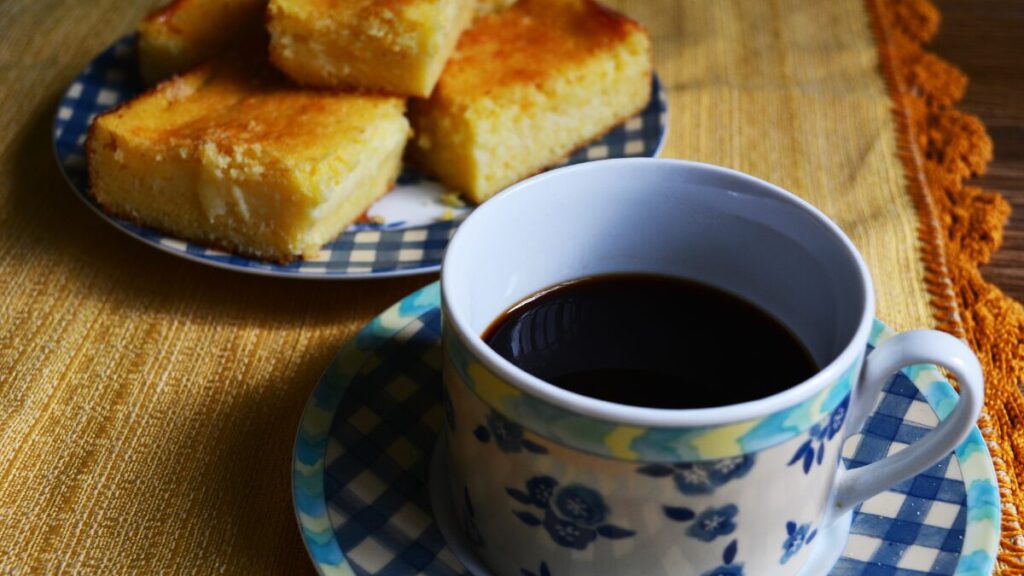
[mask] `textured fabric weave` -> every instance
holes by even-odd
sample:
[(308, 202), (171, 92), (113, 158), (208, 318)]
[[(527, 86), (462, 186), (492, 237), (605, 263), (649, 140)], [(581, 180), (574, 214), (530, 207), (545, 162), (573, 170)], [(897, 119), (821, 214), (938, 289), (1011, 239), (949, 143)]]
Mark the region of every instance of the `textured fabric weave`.
[[(158, 252), (124, 236), (89, 212), (60, 179), (50, 148), (52, 119), (59, 94), (92, 56), (129, 30), (152, 2), (39, 0), (0, 3), (0, 573), (309, 573), (312, 569), (299, 540), (289, 497), (289, 456), (302, 404), (337, 348), (369, 318), (433, 277), (350, 283), (312, 283), (258, 278), (207, 268)], [(786, 0), (631, 0), (612, 3), (646, 24), (652, 33), (658, 70), (670, 96), (670, 136), (663, 155), (711, 162), (746, 171), (792, 190), (822, 208), (848, 232), (868, 260), (878, 291), (878, 316), (896, 329), (950, 324), (935, 311), (948, 308), (959, 274), (976, 274), (976, 267), (940, 269), (922, 258), (933, 240), (920, 235), (919, 202), (911, 192), (889, 91), (880, 67), (871, 7), (860, 0), (801, 2)], [(1019, 363), (997, 368), (1004, 377), (1020, 376)], [(947, 289), (934, 308), (936, 273)], [(960, 307), (959, 319), (973, 318)]]
[(999, 482), (1002, 508), (1001, 548), (996, 573), (1004, 576), (1024, 574), (1024, 532), (1020, 521), (1024, 497), (1021, 486), (1024, 451), (1024, 401), (1020, 388), (1024, 374), (1024, 307), (984, 280), (979, 269), (1000, 245), (1010, 206), (1003, 196), (963, 184), (966, 179), (984, 172), (993, 155), (992, 144), (980, 120), (953, 108), (963, 95), (968, 79), (957, 69), (922, 47), (936, 34), (940, 15), (928, 0), (868, 1), (867, 5), (879, 48), (880, 64), (892, 97), (901, 157), (907, 176), (907, 190), (917, 208), (926, 282), (939, 328), (966, 339), (978, 354), (986, 376), (986, 402), (979, 425), (989, 445)]

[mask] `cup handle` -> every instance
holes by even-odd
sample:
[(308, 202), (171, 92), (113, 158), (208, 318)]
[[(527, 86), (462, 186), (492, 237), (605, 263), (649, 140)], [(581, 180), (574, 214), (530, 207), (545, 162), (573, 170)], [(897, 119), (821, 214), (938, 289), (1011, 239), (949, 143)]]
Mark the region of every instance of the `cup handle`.
[(884, 385), (892, 375), (908, 365), (923, 363), (933, 363), (944, 367), (954, 374), (960, 386), (960, 397), (953, 411), (933, 430), (909, 447), (879, 461), (851, 470), (840, 468), (835, 481), (828, 523), (841, 517), (858, 504), (925, 470), (955, 449), (969, 433), (978, 417), (983, 403), (983, 377), (981, 367), (976, 357), (967, 345), (950, 335), (932, 330), (920, 330), (900, 333), (877, 348), (866, 358), (847, 418), (847, 438), (859, 431), (872, 410)]

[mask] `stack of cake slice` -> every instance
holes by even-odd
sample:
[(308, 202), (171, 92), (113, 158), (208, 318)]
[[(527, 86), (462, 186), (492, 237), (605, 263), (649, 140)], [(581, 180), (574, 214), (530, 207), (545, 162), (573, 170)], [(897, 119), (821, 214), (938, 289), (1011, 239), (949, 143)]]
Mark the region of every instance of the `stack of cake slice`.
[(97, 119), (87, 142), (92, 195), (109, 211), (166, 232), (252, 256), (282, 261), (316, 253), (390, 189), (397, 177), (412, 124), (415, 135), (405, 154), (417, 167), (474, 202), (482, 202), (502, 188), (553, 165), (639, 111), (650, 98), (650, 43), (639, 24), (588, 0), (377, 0), (176, 0), (140, 24), (139, 54), (142, 76), (152, 82), (178, 73), (149, 92)]

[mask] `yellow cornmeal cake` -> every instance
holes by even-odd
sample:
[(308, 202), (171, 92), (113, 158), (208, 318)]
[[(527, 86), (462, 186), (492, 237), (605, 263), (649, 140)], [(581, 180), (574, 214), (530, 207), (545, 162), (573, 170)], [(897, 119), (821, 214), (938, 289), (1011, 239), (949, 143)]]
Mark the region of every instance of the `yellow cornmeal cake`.
[(476, 0), (270, 0), (267, 20), (271, 38), (271, 61), (297, 82), (310, 86), (359, 88), (412, 96), (429, 96), (461, 33), (475, 15)]
[(514, 4), (516, 0), (478, 0), (476, 10), (479, 15), (486, 14), (504, 9)]
[(263, 35), (263, 21), (266, 9), (267, 0), (175, 0), (151, 13), (138, 25), (138, 56), (140, 72), (145, 82), (150, 85), (174, 75), (188, 70), (208, 60), (222, 50), (242, 39)]
[(333, 239), (393, 186), (400, 169), (402, 151), (411, 131), (404, 115), (405, 99), (389, 96), (348, 94), (298, 89), (267, 65), (231, 60), (205, 65), (170, 81), (95, 120), (86, 143), (91, 192), (105, 210), (177, 236), (261, 258), (286, 261), (300, 255), (313, 256), (323, 244)]
[(406, 154), (419, 167), (478, 204), (509, 185), (561, 161), (575, 149), (595, 139), (642, 109), (649, 100), (651, 81), (650, 43), (644, 29), (638, 24), (589, 0), (522, 0), (507, 10), (482, 17), (461, 39), (430, 100), (410, 100), (410, 117), (415, 135)]

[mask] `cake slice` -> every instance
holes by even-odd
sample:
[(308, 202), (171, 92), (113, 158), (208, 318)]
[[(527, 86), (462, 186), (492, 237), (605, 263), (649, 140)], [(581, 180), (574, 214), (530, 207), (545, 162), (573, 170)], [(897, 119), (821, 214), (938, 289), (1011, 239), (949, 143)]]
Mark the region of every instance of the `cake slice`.
[(514, 4), (516, 0), (478, 0), (476, 10), (478, 15), (483, 15), (505, 9)]
[(482, 17), (463, 35), (430, 99), (410, 101), (410, 117), (415, 135), (407, 155), (416, 166), (479, 204), (510, 184), (566, 159), (573, 150), (592, 141), (642, 109), (649, 100), (651, 85), (651, 56), (649, 39), (641, 25), (590, 0), (521, 0), (509, 9)]
[(172, 0), (170, 3), (148, 14), (138, 25), (138, 57), (141, 76), (148, 85), (152, 85), (171, 76), (188, 70), (208, 60), (224, 49), (243, 41), (265, 36), (263, 23), (267, 0)]
[(411, 96), (429, 96), (461, 33), (475, 15), (476, 0), (270, 0), (268, 11), (268, 27), (271, 38), (271, 59), (275, 65), (300, 84), (323, 87), (341, 87), (380, 91)]
[(106, 211), (183, 238), (229, 249), (246, 255), (281, 261), (315, 254), (322, 245), (335, 237), (393, 186), (400, 169), (402, 151), (411, 131), (404, 115), (405, 101), (397, 97), (300, 90), (265, 64), (226, 59), (202, 66), (170, 81), (95, 120), (86, 143), (92, 194)]

